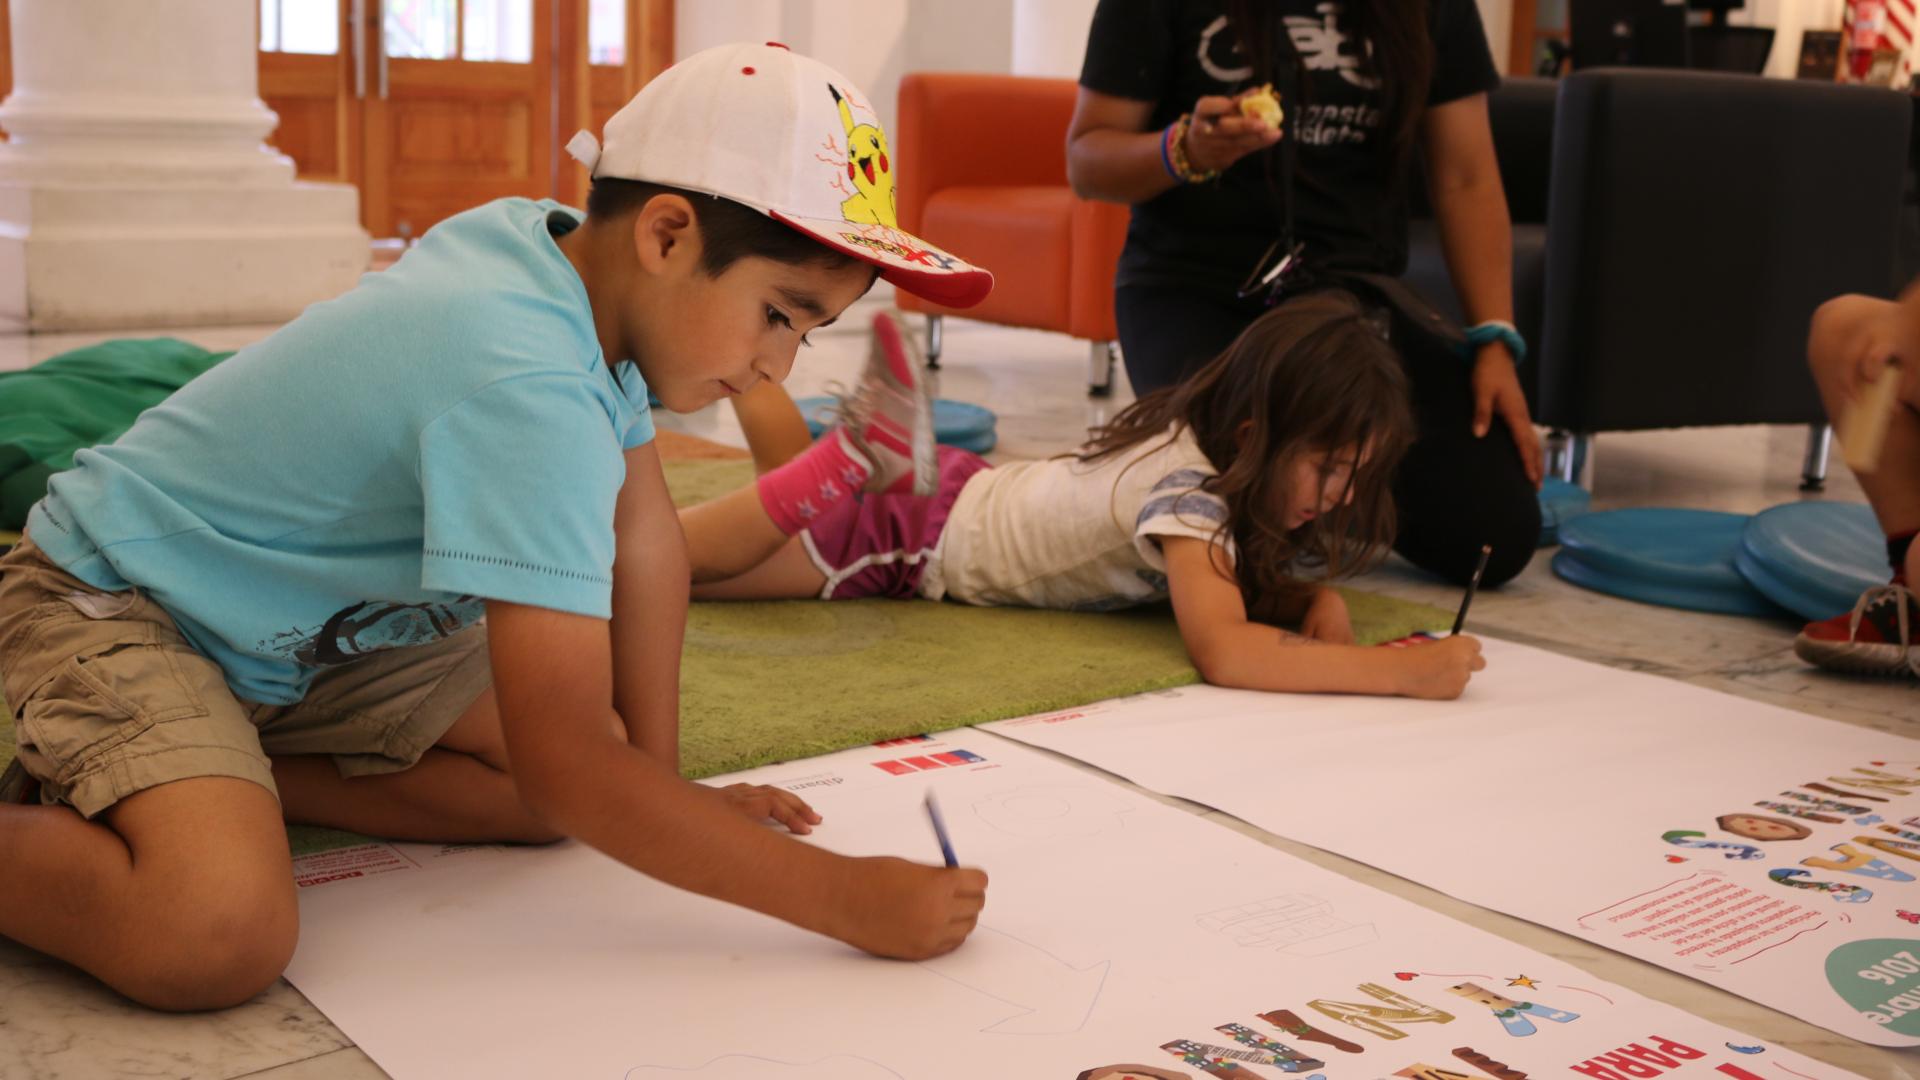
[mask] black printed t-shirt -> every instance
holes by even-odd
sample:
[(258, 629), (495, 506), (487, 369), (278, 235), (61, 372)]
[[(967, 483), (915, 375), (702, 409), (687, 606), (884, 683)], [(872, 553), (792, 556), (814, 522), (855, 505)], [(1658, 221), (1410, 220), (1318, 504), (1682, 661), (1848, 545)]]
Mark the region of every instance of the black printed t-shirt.
[[(1338, 4), (1329, 0), (1267, 0), (1279, 15), (1270, 52), (1280, 70), (1275, 80), (1297, 155), (1293, 227), (1311, 265), (1394, 274), (1404, 272), (1407, 258), (1407, 210), (1403, 184), (1396, 183), (1389, 156), (1381, 152), (1383, 103), (1373, 80), (1360, 71), (1361, 47), (1346, 38)], [(1116, 285), (1182, 285), (1232, 293), (1281, 231), (1282, 152), (1279, 146), (1242, 157), (1215, 182), (1178, 186), (1134, 207)], [(1252, 72), (1220, 0), (1100, 0), (1093, 20), (1079, 84), (1097, 93), (1154, 103), (1149, 129), (1162, 130), (1204, 95), (1232, 95), (1253, 85)], [(1429, 20), (1435, 55), (1427, 103), (1434, 106), (1493, 89), (1499, 80), (1474, 0), (1430, 0)], [(1311, 91), (1300, 94), (1279, 33), (1290, 33)]]

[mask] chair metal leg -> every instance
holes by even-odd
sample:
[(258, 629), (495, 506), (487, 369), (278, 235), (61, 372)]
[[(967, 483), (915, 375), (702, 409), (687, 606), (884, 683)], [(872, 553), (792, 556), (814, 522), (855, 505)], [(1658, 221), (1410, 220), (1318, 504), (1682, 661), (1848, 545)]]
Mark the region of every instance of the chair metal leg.
[(1109, 341), (1096, 341), (1090, 343), (1089, 354), (1089, 395), (1095, 397), (1108, 397), (1112, 394), (1115, 362), (1115, 344)]
[(1803, 461), (1801, 491), (1814, 492), (1823, 490), (1827, 475), (1833, 432), (1831, 425), (1823, 423), (1809, 424), (1805, 457)]
[(1554, 428), (1547, 437), (1547, 474), (1563, 481), (1588, 486), (1591, 478), (1592, 438), (1591, 433), (1576, 433)]
[(1571, 434), (1564, 429), (1554, 428), (1549, 431), (1545, 440), (1545, 471), (1548, 476), (1564, 480), (1571, 474), (1573, 467), (1571, 460), (1572, 453)]
[(938, 369), (943, 341), (943, 315), (932, 314), (927, 317), (927, 333), (926, 366), (933, 369)]

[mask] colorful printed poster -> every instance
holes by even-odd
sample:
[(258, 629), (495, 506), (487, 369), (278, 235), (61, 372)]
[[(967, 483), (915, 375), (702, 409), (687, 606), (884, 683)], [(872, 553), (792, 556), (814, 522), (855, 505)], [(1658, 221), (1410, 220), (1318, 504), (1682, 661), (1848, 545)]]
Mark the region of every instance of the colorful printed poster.
[(966, 731), (771, 767), (725, 779), (777, 784), (803, 794), (825, 817), (814, 841), (844, 853), (939, 860), (921, 798), (937, 790), (960, 860), (987, 869), (993, 879), (983, 923), (960, 951), (923, 964), (878, 960), (764, 917), (665, 887), (580, 846), (456, 849), (396, 845), (408, 868), (361, 876), (318, 875), (301, 893), (302, 939), (288, 977), (396, 1080), (548, 1076), (670, 1080), (860, 1080), (978, 1078), (1412, 1080), (1524, 1080), (1530, 1076), (1606, 1080), (1818, 1080), (1851, 1075), (1664, 1006), (1542, 955), (1369, 888), (1006, 741)]
[(1909, 738), (1822, 719), (1662, 678), (1581, 662), (1533, 648), (1490, 640), (1487, 666), (1460, 700), (1449, 702), (1253, 693), (1201, 686), (987, 725), (988, 729), (1108, 769), (1152, 789), (1214, 806), (1265, 829), (1375, 866), (1482, 906), (1531, 920), (1689, 975), (1863, 1042), (1896, 1047), (1920, 1045), (1920, 754)]

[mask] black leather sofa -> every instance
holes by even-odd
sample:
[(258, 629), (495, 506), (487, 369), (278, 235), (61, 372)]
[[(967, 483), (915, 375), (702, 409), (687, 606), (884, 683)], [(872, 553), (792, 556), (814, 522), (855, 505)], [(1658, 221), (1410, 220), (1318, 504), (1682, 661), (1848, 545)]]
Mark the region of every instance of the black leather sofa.
[[(1830, 297), (1851, 291), (1891, 297), (1900, 286), (1912, 239), (1913, 98), (1883, 89), (1681, 70), (1592, 68), (1559, 80), (1511, 78), (1489, 99), (1496, 149), (1514, 223), (1515, 320), (1533, 353), (1522, 374), (1537, 421), (1582, 440), (1591, 433), (1706, 425), (1801, 422), (1811, 426), (1819, 453), (1809, 455), (1809, 475), (1824, 474), (1825, 418), (1804, 362), (1805, 335), (1814, 308)], [(1407, 280), (1451, 314), (1460, 316), (1433, 223), (1417, 200)]]

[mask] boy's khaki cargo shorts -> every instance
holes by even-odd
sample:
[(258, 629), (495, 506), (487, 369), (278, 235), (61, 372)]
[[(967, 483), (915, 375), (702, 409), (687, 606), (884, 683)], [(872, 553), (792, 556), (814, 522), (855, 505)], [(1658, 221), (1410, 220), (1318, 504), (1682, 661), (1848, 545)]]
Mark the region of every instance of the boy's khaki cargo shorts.
[(430, 644), (391, 650), (321, 671), (303, 701), (290, 706), (257, 705), (233, 695), (218, 664), (191, 647), (168, 614), (140, 590), (104, 593), (53, 565), (27, 538), (0, 560), (0, 683), (13, 719), (20, 763), (41, 785), (42, 802), (68, 804), (90, 818), (138, 791), (177, 780), (219, 776), (250, 780), (277, 794), (267, 755), (328, 754), (343, 777), (399, 772), (413, 765), (491, 685), (485, 627), (475, 627)]

